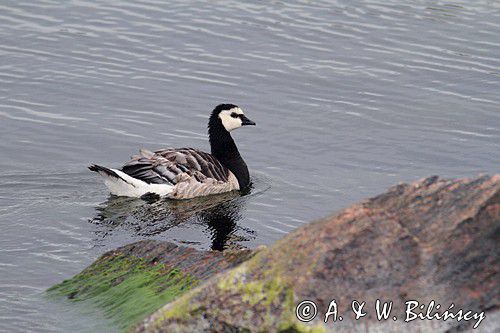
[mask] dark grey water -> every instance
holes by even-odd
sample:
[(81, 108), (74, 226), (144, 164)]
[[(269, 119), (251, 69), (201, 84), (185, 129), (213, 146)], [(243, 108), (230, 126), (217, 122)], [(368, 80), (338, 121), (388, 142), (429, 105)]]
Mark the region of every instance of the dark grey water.
[[(43, 290), (81, 270), (105, 250), (139, 239), (152, 238), (171, 240), (204, 249), (269, 244), (307, 222), (379, 192), (400, 181), (409, 181), (433, 174), (456, 178), (500, 171), (500, 6), (497, 1), (438, 2), (434, 1), (310, 1), (246, 3), (235, 2), (93, 1), (43, 1), (1, 1), (0, 6), (0, 277), (0, 331), (12, 332), (43, 331), (107, 331), (116, 329), (96, 310), (43, 298)], [(153, 150), (165, 147), (190, 146), (207, 150), (206, 123), (210, 110), (220, 102), (238, 103), (259, 126), (234, 132), (238, 145), (252, 172), (254, 187), (245, 197), (227, 196), (184, 203), (161, 203), (110, 197), (100, 180), (85, 168), (91, 161), (117, 167), (141, 147)]]

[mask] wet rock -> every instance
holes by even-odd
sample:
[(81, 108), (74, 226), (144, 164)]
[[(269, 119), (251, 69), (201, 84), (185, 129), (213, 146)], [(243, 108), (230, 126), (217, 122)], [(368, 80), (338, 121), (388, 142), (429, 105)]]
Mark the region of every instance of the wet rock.
[(253, 252), (249, 250), (238, 250), (222, 252), (216, 251), (201, 251), (167, 242), (147, 240), (134, 243), (106, 253), (90, 266), (74, 277), (50, 288), (47, 293), (53, 297), (63, 296), (73, 301), (84, 301), (91, 302), (98, 307), (120, 328), (127, 329), (165, 304), (175, 299), (215, 274), (224, 270), (235, 266), (250, 257)]
[[(493, 331), (499, 328), (500, 281), (499, 277), (500, 203), (500, 176), (460, 180), (444, 180), (434, 177), (408, 184), (397, 185), (383, 194), (347, 208), (332, 216), (309, 224), (290, 234), (273, 246), (258, 252), (255, 256), (232, 269), (215, 276), (154, 313), (136, 327), (135, 332), (354, 332), (437, 332), (471, 330), (479, 318), (468, 320), (413, 320), (405, 323), (407, 301), (414, 300), (426, 305), (433, 301), (440, 305), (441, 314), (453, 303), (454, 307), (449, 311), (456, 313), (459, 309), (484, 312), (485, 317), (476, 331)], [(312, 300), (317, 306), (318, 314), (315, 320), (307, 323), (298, 322), (295, 313), (296, 305), (302, 300)], [(375, 301), (394, 302), (389, 320), (377, 320), (375, 313)], [(327, 324), (323, 323), (325, 311), (334, 298), (343, 320), (334, 322), (331, 315)], [(365, 317), (355, 321), (351, 305), (352, 300), (367, 303), (364, 307)]]

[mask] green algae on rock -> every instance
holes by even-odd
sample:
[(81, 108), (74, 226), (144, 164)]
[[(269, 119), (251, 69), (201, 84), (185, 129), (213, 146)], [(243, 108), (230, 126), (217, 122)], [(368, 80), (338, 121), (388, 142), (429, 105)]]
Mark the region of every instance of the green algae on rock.
[[(296, 298), (286, 275), (278, 271), (273, 267), (258, 276), (248, 279), (261, 263), (261, 255), (265, 257), (268, 249), (263, 248), (254, 257), (231, 270), (220, 274), (212, 279), (213, 283), (201, 285), (182, 296), (170, 306), (166, 306), (147, 319), (147, 325), (137, 327), (137, 332), (163, 331), (168, 332), (268, 332), (297, 333), (321, 333), (325, 330), (320, 326), (307, 326), (297, 322), (293, 315)], [(162, 327), (166, 321), (170, 324), (168, 328)]]
[(104, 310), (106, 316), (111, 318), (121, 329), (126, 329), (145, 316), (179, 296), (199, 283), (198, 280), (176, 268), (171, 268), (164, 264), (146, 262), (142, 258), (126, 257), (120, 254), (103, 256), (88, 268), (74, 277), (50, 288), (48, 292), (52, 295), (60, 295), (65, 296), (74, 301), (92, 300), (98, 306)]
[(198, 284), (203, 280), (220, 271), (232, 267), (251, 256), (252, 252), (248, 250), (230, 251), (226, 254), (215, 251), (199, 251), (167, 242), (151, 241), (141, 241), (123, 247), (105, 254), (83, 271), (72, 278), (50, 288), (48, 294), (54, 297), (63, 296), (73, 301), (88, 301), (104, 311), (105, 316), (111, 319), (119, 328), (126, 330), (165, 304), (180, 296)]

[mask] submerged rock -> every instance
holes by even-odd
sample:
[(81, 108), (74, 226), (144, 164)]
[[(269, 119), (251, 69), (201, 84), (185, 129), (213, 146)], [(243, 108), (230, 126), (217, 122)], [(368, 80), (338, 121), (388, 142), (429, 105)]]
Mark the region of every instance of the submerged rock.
[[(237, 267), (215, 276), (154, 313), (136, 327), (135, 332), (354, 332), (439, 332), (471, 329), (475, 324), (479, 324), (478, 331), (492, 331), (499, 328), (499, 305), (500, 175), (492, 177), (450, 181), (432, 177), (410, 184), (402, 184), (389, 189), (386, 193), (352, 206), (330, 217), (309, 224), (293, 232), (273, 246), (263, 250)], [(454, 304), (450, 311), (455, 314), (461, 308), (464, 313), (469, 310), (469, 320), (415, 319), (407, 312), (407, 301), (419, 301), (418, 306), (411, 311), (424, 315), (431, 301), (441, 305), (438, 312), (435, 307), (431, 314), (442, 313)], [(303, 300), (310, 300), (316, 304), (318, 314), (312, 322), (302, 323), (296, 319), (296, 305)], [(376, 320), (375, 305), (377, 299), (394, 302), (387, 320)], [(356, 321), (351, 306), (353, 300), (366, 303), (363, 309), (365, 316)], [(333, 322), (334, 316), (329, 316), (326, 325), (324, 315), (331, 304), (338, 305), (337, 321)]]
[(50, 288), (47, 293), (52, 296), (64, 296), (74, 301), (90, 301), (99, 307), (120, 328), (127, 329), (162, 306), (178, 297), (216, 273), (235, 266), (250, 257), (253, 252), (249, 250), (238, 250), (222, 252), (216, 251), (201, 251), (167, 242), (146, 240), (127, 245), (106, 253), (90, 266), (74, 277)]

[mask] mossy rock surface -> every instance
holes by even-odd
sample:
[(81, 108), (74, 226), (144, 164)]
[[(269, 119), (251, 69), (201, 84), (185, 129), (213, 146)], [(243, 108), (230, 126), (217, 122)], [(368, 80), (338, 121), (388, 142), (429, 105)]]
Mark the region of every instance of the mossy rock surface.
[[(447, 180), (432, 177), (410, 184), (401, 184), (378, 196), (355, 205), (327, 218), (309, 224), (291, 233), (271, 247), (260, 251), (253, 257), (234, 268), (217, 275), (158, 310), (135, 328), (136, 332), (395, 332), (441, 332), (471, 329), (474, 321), (439, 321), (421, 320), (409, 323), (403, 322), (404, 301), (414, 299), (424, 303), (434, 300), (446, 308), (453, 302), (457, 308), (486, 312), (488, 319), (482, 325), (488, 332), (500, 326), (498, 311), (500, 300), (497, 296), (500, 289), (498, 233), (500, 229), (500, 176), (484, 176), (475, 179)], [(299, 323), (295, 316), (295, 306), (304, 299), (315, 301), (319, 315), (310, 323)], [(399, 320), (378, 321), (375, 316), (374, 306), (376, 299), (394, 301), (393, 313), (399, 315)], [(343, 321), (322, 323), (331, 299), (336, 299)], [(368, 315), (359, 321), (355, 321), (350, 306), (353, 300), (365, 301)]]
[(47, 293), (52, 297), (66, 297), (74, 302), (90, 301), (96, 306), (121, 329), (127, 330), (133, 325), (165, 304), (175, 299), (216, 273), (232, 267), (251, 256), (252, 252), (248, 250), (230, 251), (226, 254), (215, 251), (199, 251), (167, 242), (151, 241), (141, 241), (123, 247), (105, 254), (83, 271), (72, 278), (50, 288)]

